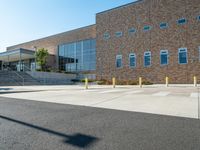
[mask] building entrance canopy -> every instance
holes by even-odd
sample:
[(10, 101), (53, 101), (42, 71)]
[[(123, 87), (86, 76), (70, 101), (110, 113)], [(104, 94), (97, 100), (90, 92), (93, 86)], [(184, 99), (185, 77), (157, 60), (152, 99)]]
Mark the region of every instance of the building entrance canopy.
[(14, 62), (18, 61), (31, 59), (35, 58), (35, 52), (30, 50), (24, 49), (18, 49), (16, 50), (8, 51), (1, 53), (0, 54), (0, 61), (5, 62)]
[(7, 52), (0, 53), (0, 56), (1, 70), (8, 69), (19, 71), (34, 70), (35, 70), (35, 52), (30, 50), (20, 48), (20, 49), (9, 51), (5, 51)]

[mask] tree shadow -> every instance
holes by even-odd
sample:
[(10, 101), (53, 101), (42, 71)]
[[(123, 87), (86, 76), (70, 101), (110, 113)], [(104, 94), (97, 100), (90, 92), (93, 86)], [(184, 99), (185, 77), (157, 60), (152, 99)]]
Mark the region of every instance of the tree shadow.
[(82, 133), (76, 133), (72, 135), (69, 135), (59, 132), (45, 128), (35, 125), (31, 124), (21, 121), (15, 119), (0, 115), (0, 118), (8, 121), (13, 121), (11, 122), (17, 123), (24, 126), (38, 130), (54, 135), (64, 138), (64, 141), (63, 142), (67, 144), (81, 148), (85, 148), (90, 146), (99, 140), (98, 138), (90, 135), (80, 134)]

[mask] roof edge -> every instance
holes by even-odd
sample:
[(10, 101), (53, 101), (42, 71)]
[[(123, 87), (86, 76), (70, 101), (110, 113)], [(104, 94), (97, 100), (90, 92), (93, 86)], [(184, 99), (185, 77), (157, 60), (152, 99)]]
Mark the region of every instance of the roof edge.
[(143, 0), (136, 0), (136, 1), (125, 4), (120, 6), (116, 7), (103, 11), (96, 13), (96, 15), (104, 13), (115, 10), (116, 9), (117, 9), (131, 5), (139, 3), (145, 1)]
[(56, 36), (60, 36), (59, 35), (72, 32), (84, 29), (85, 28), (89, 28), (93, 26), (96, 26), (96, 24), (90, 24), (92, 25), (85, 26), (78, 28), (66, 31), (67, 32), (63, 32), (56, 34), (55, 34), (41, 38), (33, 40), (26, 42), (25, 42), (18, 44), (6, 47), (6, 51), (7, 50), (13, 47), (24, 44), (30, 43), (35, 41), (42, 40)]

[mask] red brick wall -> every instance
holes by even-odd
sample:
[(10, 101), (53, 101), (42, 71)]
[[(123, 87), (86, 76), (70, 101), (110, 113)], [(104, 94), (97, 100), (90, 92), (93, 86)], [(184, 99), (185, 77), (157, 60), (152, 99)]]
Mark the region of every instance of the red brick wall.
[[(154, 83), (164, 83), (165, 76), (169, 76), (171, 83), (192, 83), (193, 77), (196, 74), (200, 80), (200, 63), (197, 57), (199, 56), (198, 47), (200, 44), (200, 22), (197, 21), (196, 17), (200, 15), (200, 0), (143, 0), (136, 3), (134, 3), (115, 9), (97, 14), (96, 18), (97, 30), (97, 77), (102, 78), (111, 79), (112, 75), (120, 79), (131, 79), (136, 80), (141, 76)], [(184, 65), (180, 65), (178, 62), (178, 48), (186, 47), (188, 50), (188, 64)], [(169, 51), (169, 65), (165, 66), (160, 66), (160, 50), (165, 50), (165, 49)], [(151, 67), (145, 68), (143, 62), (143, 55), (146, 50), (151, 50), (152, 56), (152, 63)], [(136, 53), (137, 59), (137, 66), (134, 70), (129, 67), (129, 55), (130, 51)], [(116, 69), (115, 64), (115, 59), (117, 54), (123, 54), (123, 68), (120, 69)], [(184, 25), (178, 25), (176, 21), (184, 16), (188, 22)], [(167, 29), (161, 30), (159, 26), (160, 22), (166, 22), (170, 25)], [(136, 28), (137, 32), (131, 36), (128, 33), (128, 29), (132, 27)], [(143, 30), (144, 25), (150, 25), (153, 27), (151, 31), (145, 32)], [(119, 38), (115, 38), (115, 32), (119, 31), (123, 31), (123, 36)], [(110, 33), (110, 39), (106, 40), (103, 39), (103, 34), (106, 32)], [(196, 60), (192, 61), (195, 56)]]

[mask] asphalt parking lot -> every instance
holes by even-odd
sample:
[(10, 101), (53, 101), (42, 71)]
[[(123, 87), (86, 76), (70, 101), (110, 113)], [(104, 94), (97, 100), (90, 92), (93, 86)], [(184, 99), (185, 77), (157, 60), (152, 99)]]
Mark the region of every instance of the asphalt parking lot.
[(81, 106), (32, 101), (0, 97), (0, 149), (5, 150), (67, 150), (89, 149), (94, 150), (141, 150), (200, 150), (200, 121), (196, 119), (192, 119), (180, 117), (172, 117), (168, 116), (143, 113), (114, 110)]

